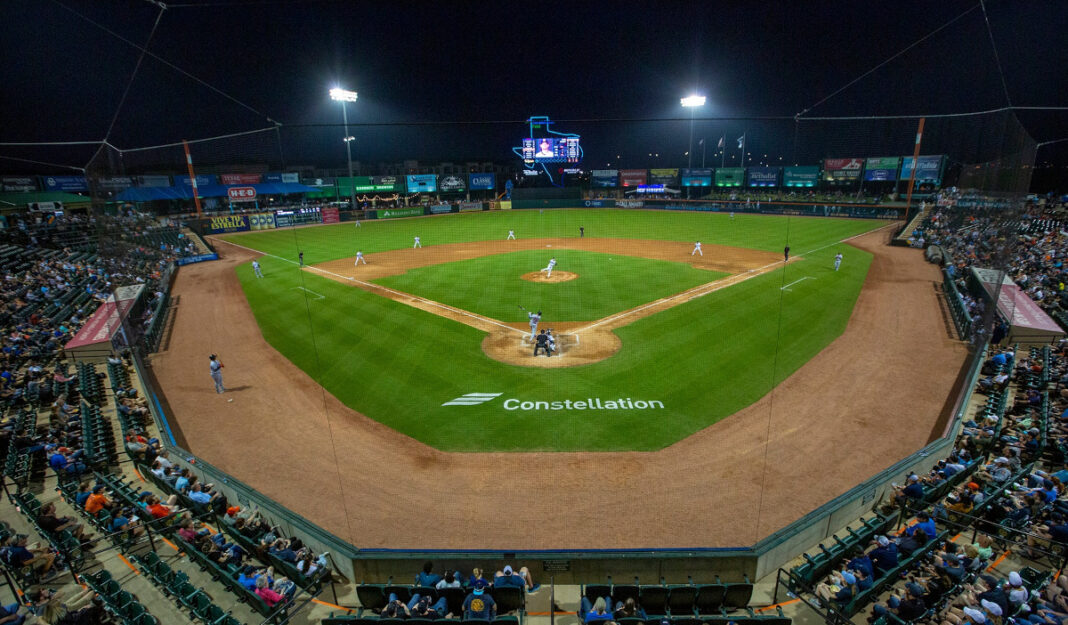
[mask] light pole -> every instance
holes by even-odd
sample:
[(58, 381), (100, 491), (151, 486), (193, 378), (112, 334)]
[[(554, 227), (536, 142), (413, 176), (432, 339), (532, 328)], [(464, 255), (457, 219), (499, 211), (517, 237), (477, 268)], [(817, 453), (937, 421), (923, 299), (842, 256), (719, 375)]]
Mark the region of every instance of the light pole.
[(691, 117), (688, 158), (688, 169), (692, 169), (693, 146), (694, 130), (694, 112), (696, 108), (704, 105), (706, 101), (705, 96), (696, 95), (692, 95), (679, 100), (682, 106), (690, 109)]
[(334, 87), (329, 92), (331, 99), (341, 102), (343, 113), (343, 117), (345, 136), (343, 139), (346, 145), (350, 192), (350, 210), (356, 210), (355, 191), (355, 185), (353, 175), (351, 152), (351, 144), (355, 137), (349, 135), (347, 120), (347, 103), (357, 101), (357, 92)]

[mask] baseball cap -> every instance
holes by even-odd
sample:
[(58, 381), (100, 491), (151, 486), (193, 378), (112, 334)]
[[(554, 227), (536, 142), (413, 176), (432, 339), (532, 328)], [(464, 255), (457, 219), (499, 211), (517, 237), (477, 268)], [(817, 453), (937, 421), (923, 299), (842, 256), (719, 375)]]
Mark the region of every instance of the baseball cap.
[(1012, 571), (1014, 572), (1010, 572), (1009, 577), (1008, 577), (1010, 585), (1017, 587), (1022, 586), (1023, 582), (1022, 578), (1018, 572)]
[(1004, 613), (999, 605), (986, 599), (981, 599), (981, 605), (987, 612), (993, 616), (1000, 616)]
[(506, 565), (503, 570), (504, 574), (506, 575), (510, 575), (513, 573), (513, 569), (510, 565)]
[(964, 614), (970, 618), (972, 622), (977, 623), (983, 623), (987, 620), (983, 612), (977, 609), (970, 607), (965, 607), (963, 610)]
[(856, 578), (853, 574), (846, 572), (842, 572), (842, 579), (846, 585), (852, 585), (856, 584)]
[(885, 536), (878, 536), (877, 538), (877, 542), (879, 545), (884, 547), (889, 545), (889, 539)]
[(480, 595), (484, 594), (485, 590), (488, 586), (488, 583), (483, 579), (479, 579), (474, 583), (473, 590), (474, 595)]
[(914, 582), (910, 582), (906, 584), (906, 591), (915, 597), (922, 597), (924, 593), (923, 587), (918, 584)]

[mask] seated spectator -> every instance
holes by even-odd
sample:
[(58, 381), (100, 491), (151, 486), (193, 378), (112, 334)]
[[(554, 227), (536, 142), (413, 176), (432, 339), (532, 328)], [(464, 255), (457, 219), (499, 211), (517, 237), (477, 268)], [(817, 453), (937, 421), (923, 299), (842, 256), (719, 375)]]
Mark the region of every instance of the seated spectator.
[(908, 505), (910, 501), (914, 504), (921, 502), (924, 496), (924, 490), (919, 478), (916, 474), (910, 474), (908, 477), (904, 486), (900, 486), (894, 485), (895, 493), (894, 497), (895, 501), (898, 505)]
[(415, 586), (429, 587), (432, 588), (442, 579), (441, 575), (433, 572), (433, 565), (431, 561), (428, 561), (424, 563), (422, 570), (415, 577)]
[(598, 621), (612, 621), (614, 617), (612, 613), (608, 612), (607, 606), (610, 599), (603, 597), (597, 597), (595, 601), (591, 604), (588, 597), (582, 596), (580, 611), (584, 623), (590, 623)]
[(898, 550), (906, 555), (910, 555), (914, 552), (924, 547), (928, 543), (929, 538), (926, 532), (921, 528), (902, 538), (898, 543)]
[(51, 467), (61, 478), (80, 475), (87, 470), (86, 465), (79, 460), (83, 454), (84, 450), (79, 450), (72, 452), (68, 449), (64, 447), (57, 447), (53, 451), (49, 458), (49, 463)]
[(160, 499), (153, 494), (149, 499), (146, 509), (154, 519), (162, 519), (166, 518), (172, 514), (172, 508), (177, 502), (177, 495), (169, 496), (166, 504), (162, 503)]
[(113, 502), (107, 498), (104, 493), (105, 487), (99, 484), (93, 488), (92, 493), (86, 498), (85, 507), (86, 512), (92, 516), (97, 516), (100, 511), (105, 508), (111, 509), (113, 506)]
[(79, 485), (75, 498), (75, 503), (78, 507), (85, 508), (86, 502), (92, 493), (90, 489), (92, 483), (88, 482), (81, 482)]
[(493, 620), (496, 616), (496, 605), (492, 597), (484, 593), (489, 584), (483, 579), (479, 578), (472, 584), (472, 591), (465, 599), (463, 606), (463, 619), (478, 619)]
[(832, 601), (840, 605), (845, 605), (852, 599), (855, 594), (855, 587), (857, 580), (855, 575), (847, 571), (835, 571), (830, 574), (826, 580), (817, 585), (815, 590), (815, 594), (826, 601)]
[(268, 584), (268, 578), (262, 575), (257, 577), (255, 583), (256, 585), (255, 594), (265, 601), (268, 607), (272, 607), (286, 600), (285, 596), (281, 595), (270, 588)]
[(446, 617), (448, 612), (446, 597), (441, 597), (435, 602), (430, 595), (424, 595), (414, 594), (409, 605), (409, 612), (412, 618), (421, 618), (434, 620)]
[(628, 597), (625, 601), (617, 602), (613, 617), (617, 620), (625, 618), (635, 618), (643, 620), (647, 620), (647, 615), (643, 609), (637, 603), (633, 597)]
[(48, 625), (88, 624), (103, 623), (107, 616), (99, 596), (91, 588), (81, 592), (68, 601), (63, 601), (63, 592), (46, 588), (42, 588), (30, 595), (35, 605), (35, 611), (38, 615), (38, 622)]
[(71, 517), (57, 517), (55, 504), (50, 502), (43, 505), (37, 518), (37, 524), (43, 530), (52, 534), (57, 534), (66, 530), (70, 531), (72, 535), (84, 544), (90, 543), (90, 537), (86, 535), (83, 526)]
[(297, 560), (296, 552), (291, 547), (289, 540), (279, 539), (272, 543), (268, 551), (269, 554), (291, 564), (296, 564)]
[(49, 579), (59, 572), (52, 570), (57, 555), (38, 543), (28, 545), (28, 536), (24, 534), (16, 534), (5, 547), (0, 547), (0, 559), (16, 570), (26, 566), (32, 566), (36, 573), (45, 580)]
[(8, 605), (0, 605), (0, 625), (21, 625), (26, 621), (27, 614), (19, 614), (20, 604), (16, 602)]
[(381, 610), (381, 618), (398, 618), (402, 619), (410, 616), (410, 610), (406, 604), (394, 595), (391, 596), (386, 606)]
[(530, 592), (535, 592), (540, 586), (533, 583), (531, 575), (527, 567), (521, 567), (517, 574), (510, 565), (506, 565), (503, 570), (496, 572), (494, 580), (494, 586), (511, 586), (525, 588)]
[(906, 533), (910, 537), (917, 531), (922, 529), (928, 537), (933, 537), (937, 535), (937, 530), (934, 521), (927, 512), (921, 512), (917, 514), (918, 522), (907, 528)]
[(438, 582), (435, 587), (438, 591), (446, 588), (462, 588), (462, 583), (458, 573), (454, 571), (448, 570), (443, 579)]
[(885, 536), (877, 536), (875, 540), (876, 547), (869, 552), (868, 554), (873, 566), (873, 573), (881, 576), (898, 565), (898, 549), (896, 543), (892, 542)]
[(312, 576), (322, 569), (326, 569), (328, 565), (326, 557), (326, 553), (320, 554), (317, 558), (313, 556), (311, 550), (305, 549), (302, 553), (302, 555), (296, 566), (297, 570), (305, 576)]
[(125, 508), (118, 511), (112, 516), (109, 531), (112, 532), (123, 532), (127, 539), (135, 539), (143, 535), (145, 530), (141, 523), (139, 518), (132, 508)]

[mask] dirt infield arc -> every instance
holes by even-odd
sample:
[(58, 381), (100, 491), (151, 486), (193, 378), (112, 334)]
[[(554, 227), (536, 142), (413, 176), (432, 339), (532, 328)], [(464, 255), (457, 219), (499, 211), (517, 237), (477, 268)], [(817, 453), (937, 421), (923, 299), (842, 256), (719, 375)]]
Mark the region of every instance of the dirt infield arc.
[[(222, 260), (181, 268), (173, 288), (180, 300), (168, 349), (151, 360), (186, 444), (193, 452), (330, 531), (360, 547), (505, 549), (716, 547), (747, 545), (792, 521), (927, 443), (967, 350), (947, 337), (934, 285), (941, 280), (937, 267), (925, 263), (917, 250), (885, 246), (889, 233), (878, 231), (850, 242), (875, 256), (845, 333), (760, 401), (678, 443), (657, 452), (563, 453), (447, 453), (432, 449), (344, 406), (263, 340), (233, 268), (256, 255), (236, 247), (220, 245)], [(225, 356), (231, 395), (213, 393), (204, 355), (215, 351)]]
[[(519, 240), (468, 242), (389, 251), (365, 256), (366, 264), (356, 264), (354, 257), (316, 264), (304, 269), (332, 279), (487, 332), (482, 350), (493, 359), (513, 365), (544, 368), (574, 367), (599, 362), (617, 353), (622, 344), (614, 330), (656, 313), (770, 271), (781, 264), (779, 254), (739, 247), (707, 245), (701, 256), (693, 256), (691, 244), (679, 242), (611, 238), (597, 239), (536, 238)], [(591, 251), (623, 257), (636, 257), (688, 263), (695, 268), (728, 273), (732, 275), (590, 322), (573, 322), (565, 320), (546, 320), (560, 338), (557, 355), (552, 358), (534, 358), (529, 344), (522, 339), (529, 332), (525, 323), (508, 323), (373, 283), (372, 279), (403, 273), (409, 269), (532, 249), (558, 250), (562, 249)], [(539, 282), (562, 282), (578, 276), (562, 270), (553, 273), (557, 280), (548, 279), (545, 272), (531, 272), (520, 277)], [(791, 262), (802, 260), (796, 256)]]

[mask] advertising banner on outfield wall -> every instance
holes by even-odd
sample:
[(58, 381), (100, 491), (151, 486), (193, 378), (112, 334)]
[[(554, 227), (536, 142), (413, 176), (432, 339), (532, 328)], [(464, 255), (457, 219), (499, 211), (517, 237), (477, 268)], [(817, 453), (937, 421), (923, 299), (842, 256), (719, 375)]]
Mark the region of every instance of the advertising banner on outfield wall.
[(127, 176), (111, 176), (109, 177), (101, 177), (96, 179), (98, 188), (102, 190), (113, 191), (122, 191), (134, 186), (134, 181), (133, 177)]
[(42, 178), (44, 190), (49, 191), (67, 191), (71, 192), (78, 191), (88, 191), (88, 184), (85, 176), (47, 176)]
[(407, 191), (410, 193), (432, 193), (436, 191), (436, 177), (433, 173), (426, 175), (406, 175)]
[(258, 230), (275, 229), (275, 218), (273, 213), (256, 213), (247, 216), (249, 222), (250, 230)]
[(900, 164), (900, 157), (879, 157), (877, 158), (867, 158), (865, 165), (865, 172), (864, 179), (867, 181), (895, 181), (897, 178), (897, 171)]
[(620, 186), (627, 187), (634, 187), (647, 184), (647, 170), (643, 169), (629, 169), (625, 170), (620, 170)]
[(592, 170), (590, 178), (590, 186), (603, 188), (616, 187), (618, 183), (618, 170), (611, 169), (605, 170)]
[(423, 215), (423, 209), (420, 207), (411, 207), (413, 208), (389, 209), (381, 209), (373, 211), (368, 211), (368, 213), (375, 213), (375, 218), (380, 219), (421, 216)]
[(466, 180), (463, 174), (448, 174), (440, 177), (437, 183), (438, 191), (442, 193), (461, 193), (466, 192)]
[(825, 159), (823, 162), (823, 180), (835, 184), (843, 184), (852, 182), (859, 180), (863, 166), (863, 159), (857, 158), (841, 158), (839, 159)]
[(264, 175), (263, 180), (264, 182), (285, 183), (299, 183), (299, 173), (269, 172)]
[(340, 215), (338, 207), (325, 207), (321, 209), (321, 218), (323, 224), (336, 224), (340, 223)]
[(745, 168), (739, 167), (733, 168), (717, 168), (715, 171), (715, 187), (739, 187), (743, 186), (745, 174)]
[(678, 186), (678, 169), (649, 169), (648, 184), (670, 186)]
[(711, 168), (706, 168), (702, 169), (681, 169), (681, 185), (685, 187), (706, 187), (711, 186), (713, 171)]
[(817, 185), (819, 176), (819, 166), (795, 166), (793, 167), (785, 167), (783, 177), (783, 187), (814, 187)]
[[(918, 160), (918, 165), (916, 169), (915, 181), (918, 183), (923, 182), (932, 182), (937, 185), (941, 183), (945, 156), (941, 155), (932, 155), (930, 156), (920, 156)], [(903, 157), (900, 175), (900, 180), (908, 181), (912, 174), (913, 161), (913, 157)]]
[(448, 213), (452, 211), (452, 205), (448, 203), (442, 203), (440, 204), (431, 205), (429, 209), (432, 214), (439, 214)]
[(642, 200), (616, 200), (615, 205), (620, 208), (642, 208), (645, 206), (645, 202)]
[(258, 174), (223, 174), (219, 175), (219, 184), (228, 185), (240, 185), (257, 184), (261, 182), (261, 176)]
[(169, 176), (161, 175), (143, 175), (137, 177), (138, 186), (143, 187), (171, 187), (171, 180)]
[(781, 169), (777, 167), (749, 167), (747, 173), (749, 187), (773, 187), (778, 186), (779, 171)]
[(4, 192), (27, 192), (36, 191), (38, 187), (36, 178), (32, 176), (5, 176), (0, 179), (0, 186)]
[(481, 211), (484, 205), (480, 202), (460, 202), (459, 205), (459, 212), (472, 212)]
[(241, 215), (231, 215), (211, 218), (208, 228), (209, 233), (214, 234), (248, 231), (250, 228), (247, 216)]
[[(195, 176), (198, 189), (208, 185), (213, 185), (218, 184), (218, 178), (213, 174), (200, 174)], [(192, 186), (190, 178), (187, 174), (186, 176), (175, 176), (175, 186), (182, 185), (187, 187)]]
[(495, 190), (496, 185), (494, 173), (471, 173), (469, 176), (469, 189), (474, 190)]

